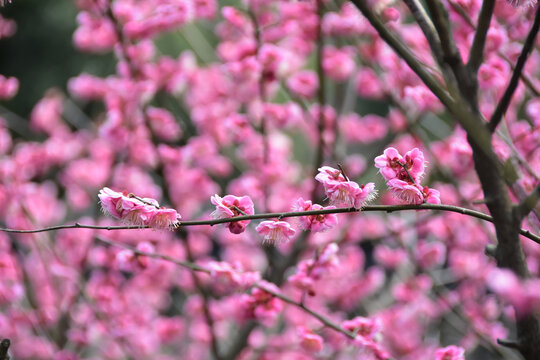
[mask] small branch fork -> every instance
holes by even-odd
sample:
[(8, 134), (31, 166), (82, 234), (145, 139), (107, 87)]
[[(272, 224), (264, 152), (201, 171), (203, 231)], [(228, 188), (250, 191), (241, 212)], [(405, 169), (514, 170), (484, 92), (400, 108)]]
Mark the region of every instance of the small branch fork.
[[(423, 210), (429, 210), (453, 212), (469, 216), (493, 223), (494, 221), (490, 215), (471, 209), (450, 205), (433, 204), (426, 203), (422, 204), (388, 205), (367, 205), (361, 209), (349, 208), (326, 209), (305, 211), (276, 213), (266, 213), (250, 215), (246, 215), (220, 219), (182, 221), (178, 222), (180, 227), (189, 226), (201, 226), (208, 225), (210, 226), (237, 221), (266, 219), (277, 218), (286, 218), (315, 215), (320, 215), (340, 213), (373, 212), (386, 212), (388, 213), (400, 211)], [(81, 228), (101, 230), (120, 230), (143, 229), (150, 227), (132, 226), (103, 226), (74, 223), (76, 224), (60, 225), (37, 229), (27, 230), (0, 228), (0, 232), (17, 233), (22, 234), (44, 232), (65, 229)], [(539, 244), (540, 244), (540, 236), (532, 233), (528, 230), (520, 229), (520, 234)], [(522, 205), (524, 212), (531, 206)], [(532, 195), (530, 197), (532, 202), (536, 196)], [(539, 193), (535, 191), (534, 194)]]

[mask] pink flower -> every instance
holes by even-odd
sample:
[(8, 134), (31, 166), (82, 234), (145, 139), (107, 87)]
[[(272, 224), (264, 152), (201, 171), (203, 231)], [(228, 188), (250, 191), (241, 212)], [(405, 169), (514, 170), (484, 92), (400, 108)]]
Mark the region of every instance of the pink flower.
[(122, 193), (116, 192), (106, 187), (100, 190), (99, 196), (103, 211), (108, 214), (129, 224), (141, 226), (148, 226), (154, 228), (165, 229), (169, 229), (177, 226), (181, 216), (173, 209), (160, 208), (159, 204), (156, 200), (149, 198), (140, 198), (126, 192)]
[(383, 154), (375, 158), (375, 167), (379, 168), (382, 176), (387, 180), (391, 180), (395, 178), (410, 182), (414, 181), (419, 182), (424, 174), (425, 163), (423, 154), (417, 147), (408, 152), (402, 157), (396, 149), (392, 147), (390, 147), (385, 150)]
[[(338, 220), (336, 214), (321, 214), (319, 215), (314, 215), (302, 216), (298, 218), (300, 226), (303, 230), (310, 230), (313, 232), (324, 231), (333, 227), (337, 224)], [(305, 202), (303, 198), (299, 198), (293, 205), (292, 211), (307, 211), (314, 210), (331, 209), (335, 209), (335, 206), (323, 207), (317, 204), (312, 204), (310, 200), (306, 201)]]
[(239, 304), (243, 311), (243, 319), (257, 319), (266, 325), (270, 325), (281, 311), (283, 307), (282, 301), (270, 293), (264, 290), (267, 289), (275, 293), (279, 293), (280, 291), (278, 287), (272, 283), (261, 280), (258, 285), (263, 285), (264, 288), (257, 287), (253, 289), (251, 295), (245, 294), (240, 297)]
[(240, 263), (231, 264), (227, 262), (220, 262), (212, 261), (205, 265), (210, 271), (210, 275), (214, 281), (213, 285), (215, 290), (224, 293), (241, 289), (246, 289), (251, 286), (256, 282), (260, 280), (260, 274), (256, 272), (244, 272)]
[(3, 100), (8, 100), (15, 96), (19, 88), (19, 81), (14, 77), (7, 77), (7, 78), (2, 75), (0, 75), (0, 99)]
[(314, 178), (323, 184), (326, 194), (329, 199), (331, 204), (338, 206), (360, 208), (370, 201), (374, 199), (377, 194), (374, 183), (369, 183), (365, 185), (359, 185), (355, 182), (346, 180), (341, 171), (327, 166), (325, 166), (318, 169), (320, 173)]
[(274, 220), (276, 221), (264, 221), (259, 224), (256, 229), (258, 233), (264, 237), (263, 243), (274, 244), (278, 245), (282, 243), (287, 242), (295, 235), (296, 231), (292, 228), (290, 224), (284, 221)]
[(358, 335), (366, 339), (373, 340), (378, 333), (380, 332), (382, 325), (379, 319), (375, 319), (358, 316), (351, 320), (347, 320), (342, 322), (341, 326), (347, 330), (353, 332)]
[(348, 181), (333, 184), (326, 188), (326, 192), (331, 204), (344, 207), (352, 207), (359, 209), (372, 200), (376, 197), (377, 191), (373, 188), (375, 187), (374, 183), (369, 183), (365, 185), (358, 185), (356, 182)]
[[(254, 205), (250, 197), (248, 196), (237, 197), (232, 195), (227, 195), (223, 198), (215, 194), (211, 199), (212, 204), (216, 205), (216, 210), (212, 213), (212, 217), (216, 219), (230, 218), (235, 216), (250, 215), (254, 215)], [(227, 223), (229, 230), (234, 234), (239, 234), (245, 231), (246, 226), (250, 223), (250, 220), (244, 220)]]
[(418, 186), (414, 185), (402, 180), (396, 178), (386, 182), (389, 188), (397, 197), (401, 199), (407, 203), (414, 204), (420, 204), (424, 203), (424, 198), (422, 193)]
[(331, 184), (333, 182), (341, 182), (346, 181), (345, 177), (343, 176), (341, 171), (328, 166), (324, 166), (318, 169), (319, 173), (320, 174), (316, 175), (315, 179), (320, 182), (326, 187), (327, 184)]
[(310, 98), (314, 96), (316, 92), (319, 85), (318, 79), (316, 74), (312, 71), (300, 71), (291, 76), (287, 81), (287, 87), (295, 94), (302, 97), (306, 98)]
[(441, 203), (440, 196), (440, 192), (437, 190), (429, 188), (426, 186), (423, 187), (422, 192), (425, 202), (433, 204), (439, 204)]
[(437, 349), (435, 353), (435, 360), (465, 360), (464, 354), (465, 350), (463, 348), (452, 345), (447, 347)]

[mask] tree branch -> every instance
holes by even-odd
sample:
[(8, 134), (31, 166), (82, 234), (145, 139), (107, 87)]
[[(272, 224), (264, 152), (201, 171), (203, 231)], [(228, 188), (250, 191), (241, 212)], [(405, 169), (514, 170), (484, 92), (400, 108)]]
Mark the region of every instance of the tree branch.
[[(309, 308), (303, 304), (292, 299), (280, 293), (272, 291), (261, 285), (256, 284), (252, 287), (258, 288), (278, 298), (287, 303), (301, 308), (302, 310), (316, 318), (325, 325), (339, 332), (352, 339), (354, 339), (355, 335), (333, 322), (325, 316)], [(195, 271), (210, 273), (210, 270), (199, 266), (194, 263), (181, 261), (165, 255), (140, 251), (133, 247), (123, 244), (97, 238), (98, 241), (104, 242), (112, 246), (120, 247), (130, 249), (136, 254), (160, 259), (171, 262), (189, 269)]]
[(478, 23), (472, 45), (471, 46), (467, 67), (471, 70), (473, 74), (476, 74), (480, 66), (484, 59), (483, 55), (485, 46), (485, 42), (487, 37), (487, 33), (489, 29), (492, 16), (495, 5), (495, 0), (484, 0), (478, 18)]
[(363, 14), (381, 37), (407, 64), (450, 112), (464, 129), (471, 135), (482, 151), (486, 154), (492, 153), (491, 148), (491, 139), (487, 130), (482, 121), (473, 115), (461, 101), (452, 98), (443, 87), (441, 83), (432, 76), (410, 51), (406, 45), (397, 37), (389, 31), (381, 21), (373, 12), (365, 0), (350, 0)]
[(535, 188), (517, 207), (517, 212), (518, 216), (522, 219), (528, 215), (535, 208), (537, 204), (540, 199), (540, 184), (535, 187)]
[(528, 58), (533, 49), (536, 37), (540, 28), (540, 6), (538, 6), (536, 12), (533, 24), (528, 34), (521, 52), (519, 56), (511, 78), (509, 83), (491, 118), (487, 128), (493, 133), (501, 121), (505, 113), (509, 106), (516, 89), (519, 83), (519, 79)]
[[(180, 221), (180, 226), (198, 226), (209, 225), (211, 226), (235, 221), (280, 218), (287, 218), (305, 216), (344, 213), (369, 212), (386, 212), (388, 213), (400, 211), (423, 210), (445, 211), (458, 213), (494, 223), (493, 217), (484, 213), (474, 210), (451, 205), (433, 204), (426, 203), (422, 204), (388, 205), (367, 205), (361, 209), (349, 208), (326, 209), (294, 212), (270, 213), (266, 213), (219, 219), (205, 220)], [(115, 230), (148, 229), (148, 227), (134, 226), (105, 226), (89, 225), (77, 223), (74, 224), (53, 226), (39, 229), (25, 230), (0, 228), (2, 232), (26, 234), (66, 229), (81, 228), (101, 230)], [(540, 244), (540, 236), (533, 234), (529, 230), (520, 229), (520, 234)]]
[(422, 4), (417, 0), (403, 0), (403, 1), (409, 9), (412, 15), (416, 21), (426, 38), (436, 61), (442, 66), (443, 58), (441, 44), (435, 28), (431, 20), (427, 14)]

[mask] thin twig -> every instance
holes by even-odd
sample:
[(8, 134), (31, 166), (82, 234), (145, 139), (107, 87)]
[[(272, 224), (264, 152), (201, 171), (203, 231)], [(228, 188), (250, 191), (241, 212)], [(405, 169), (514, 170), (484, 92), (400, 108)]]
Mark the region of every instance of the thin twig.
[(354, 339), (356, 338), (355, 334), (343, 328), (336, 324), (326, 317), (307, 307), (302, 303), (295, 301), (288, 297), (277, 292), (270, 290), (263, 286), (259, 285), (255, 285), (254, 287), (258, 288), (289, 304), (296, 306), (319, 320), (325, 325), (343, 334), (349, 338)]

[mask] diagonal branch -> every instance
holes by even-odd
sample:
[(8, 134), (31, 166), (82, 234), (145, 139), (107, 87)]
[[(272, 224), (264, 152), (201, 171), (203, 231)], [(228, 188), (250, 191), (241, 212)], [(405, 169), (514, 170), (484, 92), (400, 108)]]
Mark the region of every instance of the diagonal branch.
[(518, 216), (522, 219), (526, 216), (532, 211), (533, 211), (537, 204), (540, 199), (540, 184), (535, 187), (535, 188), (516, 208)]
[(519, 83), (519, 79), (528, 58), (533, 49), (536, 37), (540, 28), (540, 5), (536, 11), (534, 22), (528, 34), (521, 52), (519, 56), (510, 81), (503, 95), (494, 112), (488, 125), (490, 131), (493, 133), (501, 121), (505, 113), (509, 106), (516, 89)]
[(426, 12), (422, 4), (417, 0), (403, 0), (403, 1), (409, 9), (414, 18), (424, 34), (434, 56), (434, 57), (441, 66), (443, 62), (442, 48), (435, 28), (429, 17)]
[(365, 0), (350, 0), (363, 14), (381, 37), (407, 64), (450, 112), (464, 129), (470, 134), (478, 146), (490, 160), (495, 161), (492, 155), (490, 135), (482, 122), (464, 106), (462, 98), (455, 99), (451, 97), (441, 83), (427, 71), (405, 44), (395, 35), (391, 32), (375, 14)]

